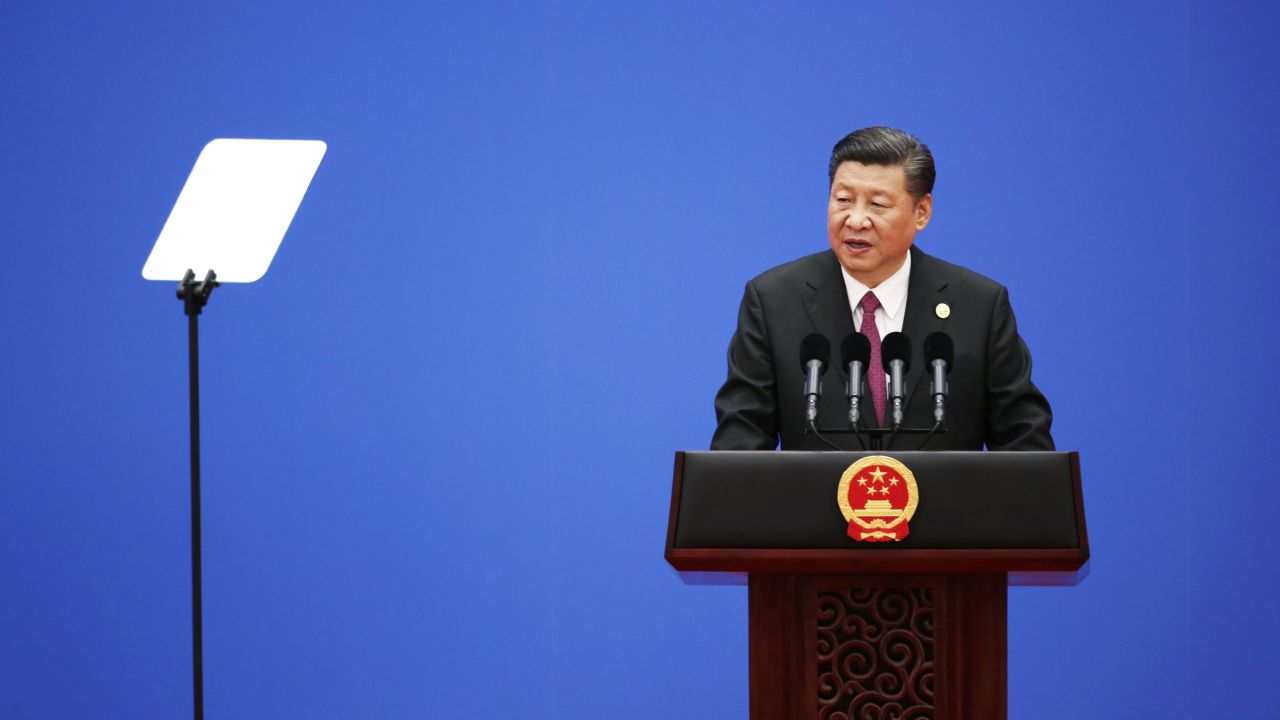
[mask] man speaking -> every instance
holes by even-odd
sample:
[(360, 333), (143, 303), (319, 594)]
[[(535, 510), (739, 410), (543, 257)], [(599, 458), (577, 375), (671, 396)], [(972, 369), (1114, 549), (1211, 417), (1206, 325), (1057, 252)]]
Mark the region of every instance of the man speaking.
[[(1019, 335), (1006, 288), (988, 278), (927, 255), (913, 246), (914, 236), (930, 222), (935, 168), (929, 148), (907, 132), (879, 126), (855, 131), (838, 142), (831, 153), (827, 231), (830, 249), (771, 269), (747, 283), (728, 353), (728, 377), (714, 400), (718, 424), (711, 443), (712, 450), (785, 450), (826, 449), (822, 441), (806, 431), (806, 370), (801, 361), (801, 345), (815, 332), (837, 345), (854, 331), (866, 337), (872, 351), (861, 427), (886, 427), (892, 420), (885, 373), (878, 363), (883, 338), (901, 332), (917, 349), (930, 333), (943, 332), (953, 340), (954, 354), (947, 380), (946, 433), (929, 437), (928, 449), (969, 450), (1053, 450), (1050, 406), (1031, 380), (1031, 356)], [(902, 427), (928, 428), (935, 419), (928, 369), (921, 358), (908, 358)], [(827, 426), (848, 417), (842, 370), (827, 369), (817, 410)], [(889, 449), (916, 449), (907, 435), (894, 435)], [(847, 434), (827, 438), (849, 450), (859, 447)]]

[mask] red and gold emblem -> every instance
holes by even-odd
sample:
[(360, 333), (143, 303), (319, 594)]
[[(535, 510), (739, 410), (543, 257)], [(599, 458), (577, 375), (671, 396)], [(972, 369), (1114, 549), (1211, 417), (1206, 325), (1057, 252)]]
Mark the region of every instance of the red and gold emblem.
[(876, 542), (899, 541), (909, 534), (908, 523), (915, 513), (919, 498), (917, 485), (913, 474), (904, 464), (890, 457), (875, 454), (859, 460), (846, 469), (841, 478), (837, 499), (842, 513), (848, 524), (848, 535), (855, 540)]

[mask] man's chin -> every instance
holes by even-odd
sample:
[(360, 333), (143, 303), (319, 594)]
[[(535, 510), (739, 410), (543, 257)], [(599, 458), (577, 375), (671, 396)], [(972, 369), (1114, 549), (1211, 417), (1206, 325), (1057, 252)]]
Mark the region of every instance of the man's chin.
[(844, 269), (856, 278), (869, 273), (873, 272), (879, 263), (877, 258), (868, 257), (870, 253), (852, 253), (842, 250), (835, 253), (839, 262)]

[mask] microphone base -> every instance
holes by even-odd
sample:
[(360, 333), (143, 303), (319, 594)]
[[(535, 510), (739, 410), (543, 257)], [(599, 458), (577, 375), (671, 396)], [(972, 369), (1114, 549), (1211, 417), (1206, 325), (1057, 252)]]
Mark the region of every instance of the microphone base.
[(856, 435), (860, 437), (865, 434), (868, 438), (867, 449), (872, 450), (880, 450), (886, 436), (891, 439), (896, 435), (947, 435), (947, 429), (943, 427), (923, 428), (917, 428), (903, 427), (895, 429), (891, 427), (879, 428), (830, 428), (804, 427), (804, 434), (831, 435)]

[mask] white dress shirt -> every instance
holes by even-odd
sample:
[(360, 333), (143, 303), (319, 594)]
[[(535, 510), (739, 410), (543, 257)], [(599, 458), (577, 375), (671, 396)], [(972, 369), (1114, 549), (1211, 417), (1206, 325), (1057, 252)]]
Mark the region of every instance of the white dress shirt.
[(841, 268), (848, 296), (848, 300), (853, 316), (855, 332), (861, 330), (863, 311), (860, 304), (863, 297), (869, 290), (874, 293), (881, 305), (875, 312), (875, 324), (882, 340), (889, 332), (902, 332), (907, 297), (911, 264), (911, 256), (908, 252), (902, 266), (892, 275), (879, 284), (876, 288), (868, 288), (849, 274), (842, 266)]

